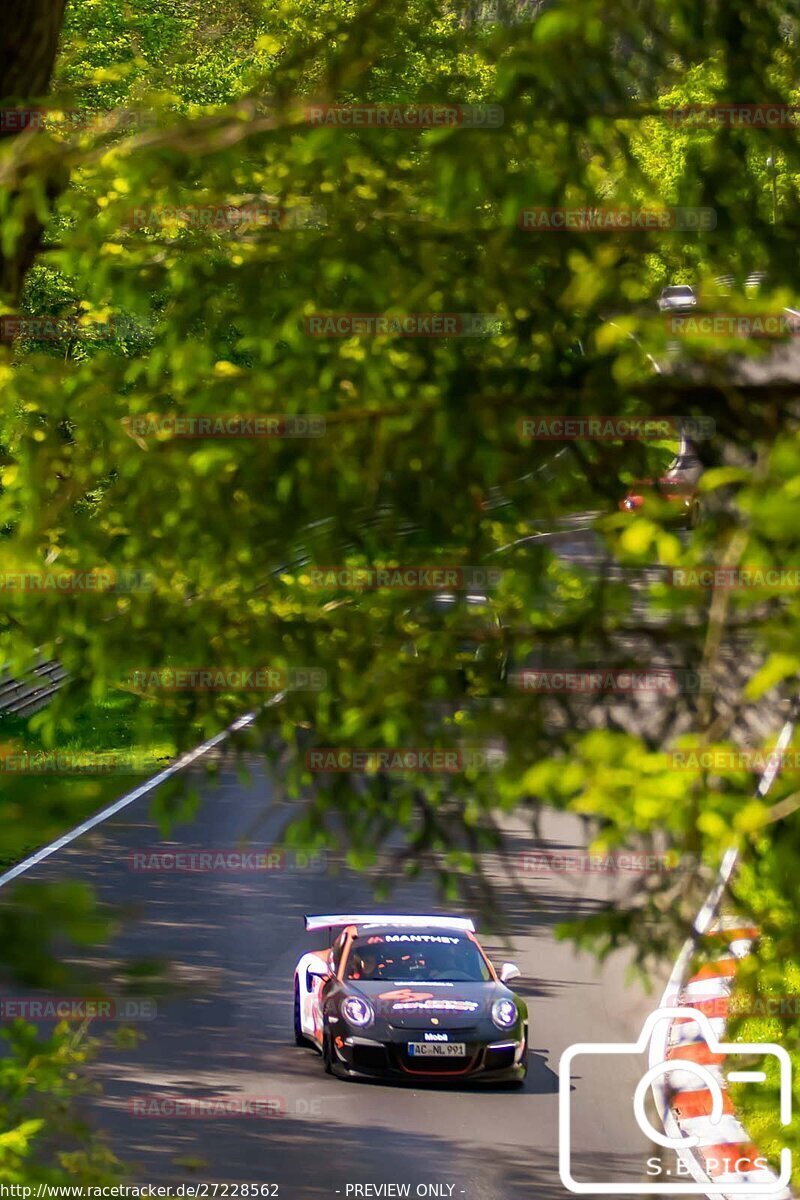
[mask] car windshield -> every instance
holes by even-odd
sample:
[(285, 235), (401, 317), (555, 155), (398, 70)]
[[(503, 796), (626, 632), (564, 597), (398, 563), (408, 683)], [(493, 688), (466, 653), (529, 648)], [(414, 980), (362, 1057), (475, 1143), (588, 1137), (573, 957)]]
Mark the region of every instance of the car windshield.
[(673, 286), (665, 288), (662, 294), (664, 298), (672, 298), (693, 297), (693, 292), (691, 286)]
[(486, 982), (491, 979), (491, 974), (479, 949), (472, 940), (454, 934), (397, 932), (359, 937), (354, 941), (349, 957), (345, 977), (349, 980), (375, 981)]

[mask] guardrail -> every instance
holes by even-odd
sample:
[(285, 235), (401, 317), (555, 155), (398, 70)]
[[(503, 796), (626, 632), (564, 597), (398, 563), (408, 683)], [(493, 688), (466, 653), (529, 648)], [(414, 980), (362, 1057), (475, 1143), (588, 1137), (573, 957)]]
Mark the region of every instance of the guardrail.
[(54, 660), (40, 662), (22, 680), (10, 676), (4, 668), (0, 668), (0, 716), (7, 715), (29, 716), (48, 703), (52, 697), (61, 687), (68, 676), (67, 672), (60, 663)]

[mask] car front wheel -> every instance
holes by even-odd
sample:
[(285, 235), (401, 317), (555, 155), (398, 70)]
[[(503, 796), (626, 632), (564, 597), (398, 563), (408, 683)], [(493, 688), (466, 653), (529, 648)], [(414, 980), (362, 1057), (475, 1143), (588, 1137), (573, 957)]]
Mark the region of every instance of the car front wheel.
[(322, 1051), (323, 1067), (326, 1074), (333, 1075), (333, 1051), (330, 1039), (330, 1032), (323, 1028)]

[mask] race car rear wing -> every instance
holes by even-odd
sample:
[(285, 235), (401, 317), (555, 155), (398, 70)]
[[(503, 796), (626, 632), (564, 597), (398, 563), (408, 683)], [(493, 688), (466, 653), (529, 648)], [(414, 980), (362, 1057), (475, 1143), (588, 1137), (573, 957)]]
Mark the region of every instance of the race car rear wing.
[(305, 930), (311, 932), (325, 928), (329, 929), (351, 925), (395, 925), (411, 928), (438, 928), (460, 930), (474, 934), (475, 928), (472, 919), (447, 916), (439, 916), (383, 914), (361, 914), (305, 915)]

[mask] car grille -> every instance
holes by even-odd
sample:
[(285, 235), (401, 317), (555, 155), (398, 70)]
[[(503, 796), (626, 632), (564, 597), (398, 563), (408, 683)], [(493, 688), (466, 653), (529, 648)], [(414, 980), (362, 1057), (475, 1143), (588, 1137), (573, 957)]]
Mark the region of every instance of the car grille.
[(501, 1070), (509, 1068), (514, 1065), (515, 1053), (515, 1047), (509, 1045), (509, 1047), (493, 1049), (487, 1049), (486, 1053), (484, 1066), (487, 1071)]
[(385, 1070), (388, 1065), (387, 1053), (385, 1047), (378, 1045), (363, 1045), (355, 1044), (352, 1048), (352, 1065), (355, 1070)]
[(466, 1045), (467, 1052), (465, 1057), (449, 1058), (425, 1057), (417, 1057), (408, 1054), (406, 1047), (400, 1045), (396, 1049), (398, 1062), (402, 1068), (410, 1074), (425, 1075), (449, 1075), (467, 1073), (474, 1067), (477, 1056), (477, 1047)]
[(476, 1014), (447, 1014), (434, 1025), (429, 1015), (410, 1014), (401, 1018), (394, 1014), (389, 1022), (389, 1034), (400, 1039), (407, 1037), (411, 1040), (421, 1040), (413, 1036), (417, 1031), (448, 1032), (454, 1040), (475, 1040), (477, 1029)]

